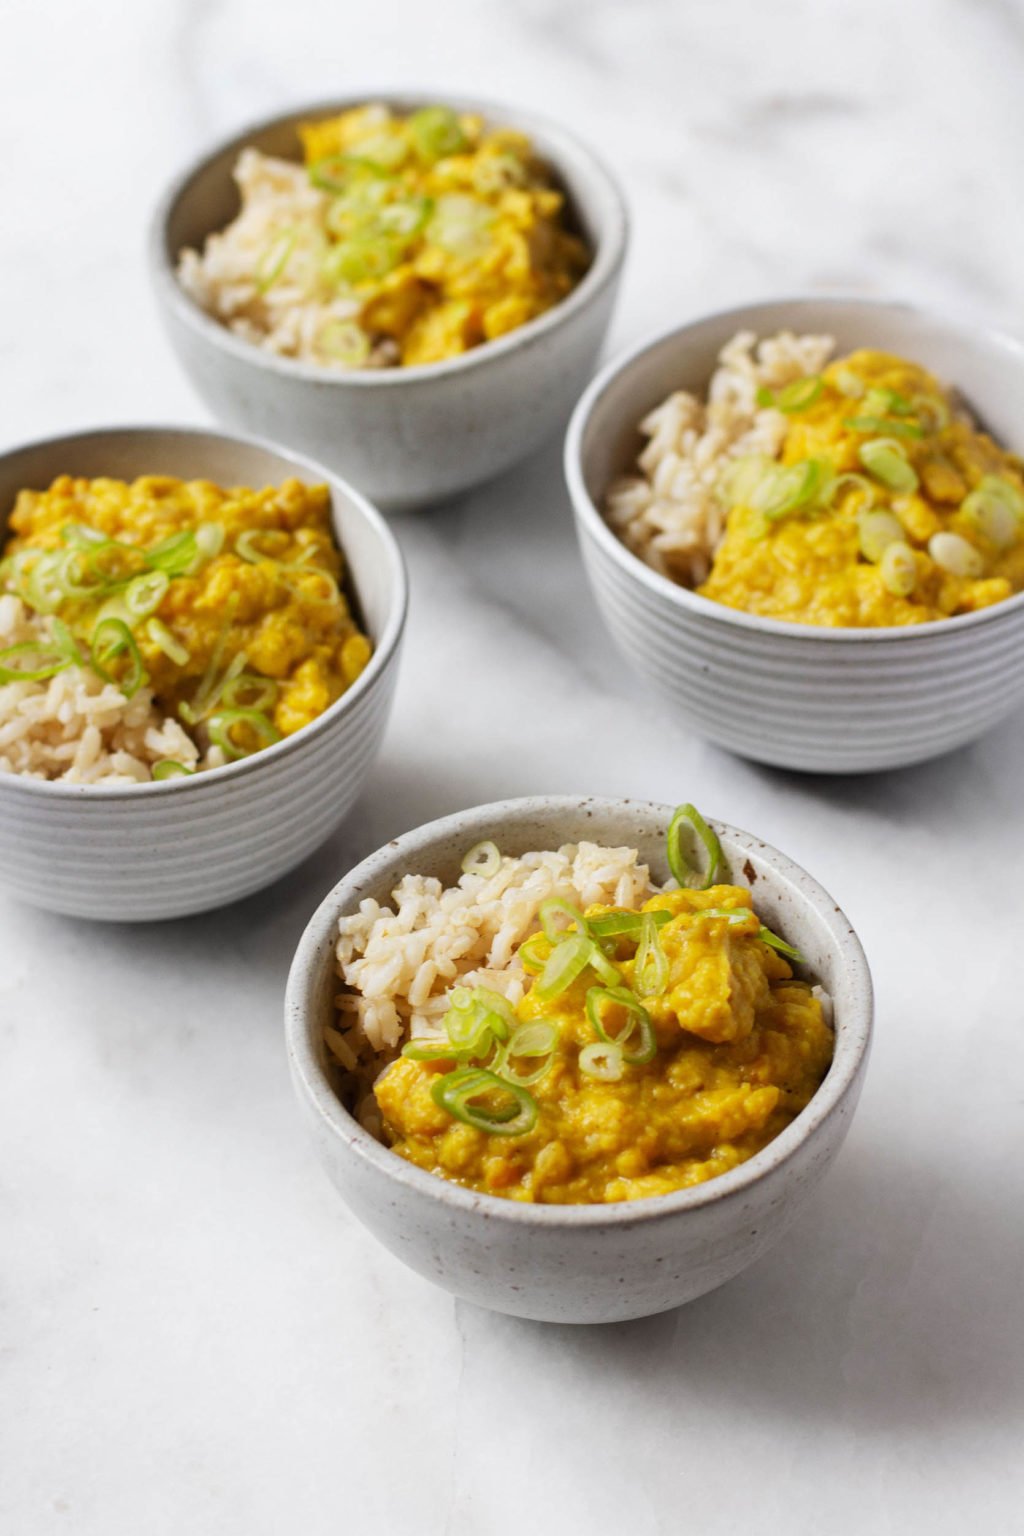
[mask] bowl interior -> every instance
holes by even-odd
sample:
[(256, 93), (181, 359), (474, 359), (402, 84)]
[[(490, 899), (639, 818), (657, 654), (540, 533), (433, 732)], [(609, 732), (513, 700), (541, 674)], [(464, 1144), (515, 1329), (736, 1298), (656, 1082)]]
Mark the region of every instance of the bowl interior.
[[(200, 248), (208, 235), (224, 228), (237, 214), (241, 203), (232, 173), (240, 151), (249, 146), (269, 155), (297, 161), (301, 156), (298, 124), (331, 116), (370, 101), (380, 101), (402, 114), (433, 103), (439, 98), (372, 93), (321, 102), (245, 129), (220, 146), (179, 182), (169, 199), (158, 236), (161, 259), (172, 271), (183, 248)], [(583, 237), (594, 254), (593, 262), (574, 292), (588, 290), (615, 262), (614, 252), (603, 249), (608, 231), (623, 224), (621, 203), (610, 179), (586, 149), (554, 125), (521, 111), (445, 95), (444, 100), (459, 111), (479, 113), (491, 127), (514, 127), (527, 133), (566, 195), (569, 222)]]
[[(436, 1194), (460, 1200), (465, 1193), (404, 1162), (361, 1129), (333, 1093), (323, 1045), (323, 1026), (332, 1020), (337, 983), (334, 971), (334, 945), (339, 916), (355, 911), (368, 896), (386, 905), (398, 880), (407, 873), (435, 875), (447, 885), (457, 881), (464, 852), (481, 838), (492, 837), (505, 853), (519, 854), (583, 840), (637, 848), (658, 883), (668, 880), (664, 839), (673, 808), (652, 803), (559, 797), (513, 801), (473, 809), (409, 832), (363, 862), (330, 892), (304, 933), (289, 979), (286, 1009), (293, 1062), (303, 1087), (346, 1142), (395, 1176)], [(863, 952), (847, 919), (829, 895), (803, 870), (768, 845), (743, 832), (714, 821), (726, 858), (727, 878), (750, 889), (761, 919), (799, 948), (808, 961), (802, 972), (825, 987), (833, 999), (837, 1049), (828, 1076), (808, 1108), (775, 1142), (748, 1165), (756, 1176), (760, 1160), (796, 1141), (841, 1098), (858, 1073), (868, 1045), (871, 1011), (871, 982)], [(660, 1200), (700, 1203), (702, 1187)], [(711, 1183), (723, 1194), (743, 1172), (741, 1168)], [(631, 1209), (651, 1205), (651, 1201), (626, 1202)], [(608, 1208), (572, 1207), (573, 1212), (598, 1208), (608, 1218)], [(517, 1203), (493, 1200), (498, 1209)], [(529, 1208), (535, 1215), (550, 1208)]]
[(707, 386), (721, 348), (739, 331), (753, 330), (760, 338), (783, 330), (833, 335), (839, 354), (863, 347), (894, 353), (920, 363), (963, 397), (985, 429), (1006, 447), (1018, 452), (1024, 445), (1024, 350), (1015, 342), (934, 315), (907, 304), (836, 298), (807, 298), (758, 303), (718, 313), (676, 329), (612, 364), (593, 388), (578, 439), (579, 464), (588, 496), (599, 507), (613, 478), (632, 469), (643, 443), (636, 424), (673, 391), (682, 389), (701, 394)]
[(331, 490), (332, 523), (344, 557), (349, 590), (376, 648), (391, 631), (402, 606), (403, 581), (400, 556), (383, 521), (344, 484), (317, 466), (254, 441), (194, 430), (139, 428), (92, 432), (33, 444), (0, 457), (0, 530), (4, 530), (19, 489), (46, 489), (57, 476), (133, 478), (150, 475), (164, 475), (187, 479), (207, 479), (225, 487), (278, 485), (294, 477), (308, 485), (328, 483)]

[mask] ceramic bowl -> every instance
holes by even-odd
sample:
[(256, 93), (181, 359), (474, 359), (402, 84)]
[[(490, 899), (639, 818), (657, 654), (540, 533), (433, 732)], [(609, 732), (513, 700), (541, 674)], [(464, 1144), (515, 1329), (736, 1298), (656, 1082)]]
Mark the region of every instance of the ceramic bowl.
[(1010, 448), (1024, 450), (1024, 349), (1017, 342), (907, 305), (862, 299), (806, 298), (760, 303), (729, 310), (667, 331), (613, 362), (590, 385), (574, 413), (566, 441), (565, 464), (583, 557), (601, 613), (620, 648), (680, 720), (708, 739), (754, 760), (787, 768), (833, 773), (891, 769), (932, 758), (979, 737), (1024, 699), (1024, 594), (972, 614), (923, 625), (866, 629), (814, 627), (745, 614), (706, 599), (659, 575), (628, 550), (608, 527), (599, 511), (611, 480), (631, 467), (642, 443), (635, 424), (675, 388), (703, 392), (724, 342), (743, 329), (767, 336), (784, 329), (834, 335), (839, 353), (863, 346), (901, 355), (922, 364), (962, 394), (990, 433)]
[(508, 854), (547, 849), (583, 839), (637, 848), (657, 881), (668, 879), (663, 847), (672, 807), (636, 801), (538, 797), (479, 807), (426, 825), (397, 838), (347, 874), (322, 902), (303, 935), (291, 969), (286, 996), (286, 1032), (291, 1072), (304, 1119), (326, 1171), (356, 1216), (405, 1264), (457, 1295), (492, 1309), (535, 1319), (578, 1323), (605, 1322), (649, 1315), (684, 1303), (732, 1278), (770, 1248), (807, 1204), (843, 1141), (860, 1092), (868, 1054), (872, 1017), (871, 977), (859, 941), (834, 900), (803, 870), (755, 837), (715, 822), (732, 880), (750, 887), (762, 919), (803, 951), (811, 974), (832, 995), (836, 1030), (835, 1058), (823, 1084), (802, 1114), (766, 1148), (733, 1171), (693, 1188), (669, 1195), (599, 1206), (530, 1205), (469, 1191), (415, 1167), (375, 1140), (350, 1116), (333, 1091), (325, 1067), (321, 1037), (337, 991), (333, 954), (338, 920), (370, 896), (384, 904), (403, 873), (431, 874), (454, 884), (466, 847), (490, 837)]
[[(592, 153), (563, 130), (529, 114), (488, 103), (460, 100), (450, 103), (462, 111), (480, 112), (488, 122), (526, 131), (563, 184), (581, 231), (594, 253), (591, 267), (574, 291), (556, 307), (522, 327), (459, 358), (432, 365), (341, 373), (267, 353), (239, 338), (200, 308), (178, 284), (174, 266), (183, 247), (200, 248), (207, 235), (231, 222), (240, 205), (231, 170), (245, 145), (288, 159), (301, 158), (296, 124), (365, 103), (366, 96), (354, 96), (316, 104), (250, 127), (218, 146), (172, 185), (159, 207), (152, 230), (151, 261), (157, 297), (174, 349), (196, 389), (218, 419), (310, 453), (359, 486), (380, 505), (395, 510), (428, 504), (496, 475), (528, 454), (562, 426), (590, 374), (610, 317), (626, 248), (627, 226), (623, 200), (613, 178)], [(404, 113), (429, 104), (426, 97), (373, 96)]]
[(0, 528), (20, 488), (45, 488), (60, 474), (133, 478), (146, 473), (208, 479), (223, 485), (268, 485), (292, 478), (330, 486), (334, 527), (363, 620), (376, 648), (357, 683), (310, 725), (257, 755), (186, 778), (122, 787), (64, 784), (0, 773), (0, 881), (23, 899), (62, 914), (137, 922), (215, 909), (269, 884), (310, 854), (349, 809), (366, 779), (383, 734), (395, 682), (407, 602), (403, 560), (387, 524), (365, 499), (322, 467), (258, 441), (198, 430), (138, 427), (91, 432), (35, 443), (0, 456)]

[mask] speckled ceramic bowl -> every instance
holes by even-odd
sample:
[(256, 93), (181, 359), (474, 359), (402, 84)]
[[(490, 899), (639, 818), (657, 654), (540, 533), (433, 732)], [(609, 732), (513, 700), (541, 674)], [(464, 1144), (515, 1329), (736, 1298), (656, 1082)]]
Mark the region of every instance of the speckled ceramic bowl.
[[(609, 321), (626, 250), (627, 222), (623, 199), (612, 176), (589, 150), (547, 120), (493, 103), (444, 98), (460, 111), (479, 112), (488, 122), (525, 131), (563, 184), (576, 220), (594, 255), (588, 272), (567, 299), (533, 321), (458, 358), (427, 366), (342, 373), (270, 354), (241, 339), (203, 311), (178, 284), (174, 266), (183, 247), (200, 248), (207, 235), (228, 225), (240, 205), (231, 172), (241, 149), (249, 145), (282, 158), (300, 159), (297, 124), (366, 103), (364, 95), (325, 101), (251, 126), (216, 148), (175, 181), (160, 204), (151, 233), (151, 263), (158, 302), (175, 351), (197, 390), (218, 419), (307, 451), (355, 483), (383, 507), (396, 510), (428, 504), (494, 476), (528, 454), (562, 426), (591, 371)], [(431, 103), (431, 98), (411, 95), (372, 95), (403, 113)]]
[(0, 455), (0, 529), (6, 522), (18, 489), (47, 487), (59, 474), (128, 478), (150, 473), (208, 479), (223, 485), (269, 485), (291, 478), (331, 487), (334, 528), (375, 654), (357, 682), (308, 727), (249, 758), (187, 778), (123, 787), (49, 783), (0, 772), (0, 881), (25, 900), (60, 913), (100, 919), (139, 921), (179, 916), (222, 906), (270, 883), (309, 855), (347, 812), (366, 779), (384, 731), (394, 686), (407, 602), (405, 570), (396, 542), (382, 518), (364, 498), (318, 465), (255, 441), (188, 429), (123, 428), (52, 439)]
[(814, 627), (754, 616), (714, 603), (662, 577), (624, 547), (599, 511), (611, 480), (632, 467), (641, 444), (636, 424), (675, 388), (703, 392), (724, 342), (743, 329), (767, 336), (784, 329), (831, 334), (841, 352), (869, 346), (919, 362), (961, 392), (986, 428), (1010, 449), (1024, 450), (1024, 350), (1018, 342), (902, 304), (863, 299), (806, 298), (760, 303), (720, 313), (667, 331), (613, 362), (592, 383), (578, 405), (567, 436), (565, 462), (583, 557), (602, 615), (622, 651), (680, 719), (702, 735), (746, 757), (787, 768), (838, 774), (896, 768), (935, 757), (980, 736), (1024, 700), (1024, 594), (970, 615), (922, 625), (868, 629)]
[(688, 1191), (631, 1202), (594, 1206), (529, 1205), (471, 1192), (411, 1165), (363, 1131), (334, 1094), (323, 1063), (322, 1028), (332, 1017), (337, 984), (333, 957), (338, 918), (369, 897), (384, 903), (403, 873), (422, 873), (454, 883), (466, 848), (492, 837), (505, 852), (520, 854), (582, 839), (636, 847), (658, 881), (668, 879), (663, 846), (672, 808), (646, 802), (537, 797), (482, 806), (424, 826), (399, 837), (351, 871), (325, 898), (303, 935), (291, 969), (286, 996), (286, 1033), (291, 1071), (304, 1119), (328, 1174), (357, 1217), (399, 1258), (433, 1282), (480, 1305), (533, 1319), (580, 1323), (613, 1321), (649, 1315), (688, 1301), (732, 1278), (778, 1241), (809, 1200), (843, 1141), (858, 1099), (868, 1055), (872, 1018), (871, 978), (859, 941), (834, 900), (798, 866), (751, 835), (715, 822), (732, 881), (749, 886), (763, 921), (802, 949), (811, 975), (832, 995), (836, 1030), (835, 1057), (826, 1079), (805, 1111), (766, 1148), (737, 1169)]

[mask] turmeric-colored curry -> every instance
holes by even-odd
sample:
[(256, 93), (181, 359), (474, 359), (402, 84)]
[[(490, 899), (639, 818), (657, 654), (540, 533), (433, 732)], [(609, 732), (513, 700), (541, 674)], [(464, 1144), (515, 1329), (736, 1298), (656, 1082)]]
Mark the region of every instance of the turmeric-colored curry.
[(788, 425), (778, 461), (752, 456), (731, 461), (718, 486), (730, 509), (725, 534), (700, 593), (737, 609), (775, 618), (829, 626), (907, 625), (968, 613), (1000, 601), (1024, 589), (1024, 465), (973, 426), (942, 387), (926, 370), (894, 356), (863, 349), (830, 364), (820, 375), (802, 379), (758, 403), (783, 411)]

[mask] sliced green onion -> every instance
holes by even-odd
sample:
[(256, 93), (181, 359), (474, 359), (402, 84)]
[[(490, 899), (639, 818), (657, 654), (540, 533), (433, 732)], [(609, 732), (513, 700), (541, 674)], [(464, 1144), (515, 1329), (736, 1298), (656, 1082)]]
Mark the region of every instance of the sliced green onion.
[(917, 473), (907, 459), (903, 445), (892, 439), (879, 438), (860, 444), (857, 456), (868, 471), (889, 488), (901, 493), (911, 493), (917, 489), (919, 482)]
[[(17, 643), (0, 650), (0, 683), (46, 681), (71, 665), (71, 657), (57, 644), (52, 644), (42, 640)], [(34, 666), (11, 665), (20, 657), (33, 658), (38, 664)]]
[[(538, 909), (538, 914), (545, 937), (553, 944), (557, 943), (565, 934), (570, 925), (574, 925), (577, 933), (588, 934), (588, 924), (581, 911), (571, 903), (558, 897), (543, 900)], [(563, 916), (568, 920), (565, 926), (560, 926), (555, 920), (557, 915)]]
[(370, 355), (370, 338), (360, 324), (354, 320), (332, 319), (319, 332), (316, 345), (322, 355), (343, 367), (355, 369), (364, 366)]
[(85, 554), (87, 546), (74, 545), (62, 555), (57, 567), (53, 583), (63, 590), (64, 594), (73, 599), (88, 599), (97, 597), (110, 590), (110, 583), (93, 569)]
[(190, 652), (180, 643), (172, 632), (163, 622), (156, 618), (150, 618), (146, 627), (147, 637), (173, 662), (179, 666), (185, 666), (190, 659)]
[(615, 938), (622, 936), (639, 939), (645, 919), (649, 916), (659, 928), (672, 920), (673, 915), (669, 910), (662, 908), (645, 913), (622, 911), (614, 911), (587, 919), (587, 925), (592, 935), (598, 939)]
[[(613, 1043), (622, 1049), (623, 1060), (630, 1065), (643, 1065), (651, 1061), (656, 1054), (657, 1044), (650, 1016), (636, 997), (629, 989), (620, 986), (612, 988), (590, 988), (587, 993), (586, 1002), (587, 1015), (598, 1037), (606, 1043)], [(618, 1034), (611, 1034), (604, 1024), (603, 1009), (607, 1006), (623, 1008), (627, 1015), (625, 1026)], [(632, 1050), (627, 1050), (625, 1046), (635, 1031), (638, 1035), (637, 1046)]]
[(196, 535), (191, 531), (183, 531), (166, 538), (143, 552), (147, 564), (154, 569), (164, 571), (167, 575), (172, 577), (184, 574), (189, 570), (196, 558), (198, 550)]
[[(520, 1086), (528, 1087), (540, 1081), (551, 1069), (560, 1034), (559, 1025), (549, 1020), (538, 1020), (519, 1026), (501, 1049), (492, 1069), (497, 1075)], [(525, 1072), (520, 1071), (512, 1064), (514, 1059), (540, 1059), (535, 1067)]]
[(294, 230), (284, 230), (272, 237), (256, 264), (255, 272), (256, 288), (261, 295), (267, 292), (282, 276), (295, 247), (298, 233)]
[(432, 199), (425, 197), (416, 197), (390, 202), (381, 207), (377, 216), (378, 227), (387, 234), (408, 240), (420, 232), (425, 226), (433, 212), (434, 204)]
[(457, 1051), (467, 1057), (487, 1055), (494, 1038), (493, 1023), (496, 1018), (499, 1028), (504, 1028), (504, 1038), (508, 1038), (508, 1030), (503, 1019), (476, 1004), (466, 988), (456, 988), (450, 995), (450, 1005), (444, 1020), (446, 1030), (452, 1045)]
[(931, 537), (928, 544), (929, 555), (942, 569), (956, 576), (966, 579), (978, 579), (984, 572), (984, 561), (982, 555), (968, 540), (953, 532), (939, 531)]
[(462, 859), (461, 869), (464, 874), (475, 874), (488, 879), (499, 872), (502, 862), (502, 856), (496, 843), (491, 840), (482, 840), (469, 849)]
[(749, 496), (749, 506), (770, 520), (775, 520), (808, 505), (819, 497), (831, 480), (831, 471), (825, 461), (811, 458), (791, 465), (773, 465), (771, 471), (764, 474), (760, 483)]
[(1024, 515), (1024, 497), (1009, 481), (997, 476), (985, 476), (961, 504), (960, 511), (985, 539), (1000, 549), (1010, 547), (1019, 536)]
[[(240, 759), (280, 741), (283, 737), (267, 716), (255, 709), (235, 708), (221, 711), (208, 718), (207, 727), (211, 742), (217, 746), (231, 759)], [(256, 745), (251, 747), (239, 745), (232, 734), (236, 727), (241, 727), (256, 736)]]
[(899, 416), (913, 414), (914, 410), (914, 403), (896, 391), (883, 387), (874, 386), (870, 388), (864, 398), (864, 410), (867, 415), (885, 415), (890, 414)]
[(859, 399), (864, 396), (866, 389), (863, 379), (849, 368), (838, 366), (831, 370), (832, 381), (839, 392), (848, 398)]
[(19, 589), (25, 601), (38, 613), (47, 614), (54, 613), (64, 600), (66, 593), (61, 577), (61, 567), (65, 557), (63, 551), (43, 551), (27, 571), (24, 587)]
[(580, 1070), (587, 1076), (600, 1081), (619, 1081), (624, 1074), (623, 1053), (621, 1047), (613, 1042), (598, 1041), (588, 1044), (580, 1050), (578, 1059)]
[[(671, 872), (680, 887), (688, 886), (692, 888), (705, 890), (714, 885), (723, 857), (719, 839), (692, 804), (686, 803), (677, 808), (670, 823), (667, 834), (667, 858)], [(680, 847), (680, 833), (683, 825), (688, 825), (703, 845), (707, 855), (707, 866), (703, 879), (699, 882), (691, 878), (697, 873), (688, 862)]]
[(278, 685), (274, 680), (254, 673), (242, 672), (227, 679), (219, 692), (218, 699), (225, 708), (255, 710), (268, 715), (277, 701)]
[(193, 776), (196, 772), (176, 760), (164, 759), (154, 763), (151, 771), (153, 781), (161, 781), (171, 779), (176, 777)]
[(886, 418), (874, 415), (846, 418), (845, 427), (853, 432), (878, 435), (903, 436), (920, 440), (924, 435), (922, 428), (913, 422)]
[[(104, 617), (96, 624), (90, 643), (92, 668), (102, 679), (116, 687), (129, 700), (146, 679), (146, 674), (136, 642), (131, 630), (123, 620), (115, 617)], [(127, 657), (127, 670), (124, 676), (115, 676), (110, 670), (111, 662), (122, 656)]]
[(659, 996), (665, 989), (669, 973), (669, 962), (661, 943), (653, 913), (643, 914), (640, 942), (635, 961), (634, 978), (640, 997)]
[(458, 1060), (463, 1053), (459, 1052), (448, 1042), (441, 1042), (422, 1040), (411, 1040), (402, 1046), (401, 1055), (413, 1060), (420, 1061)]
[(479, 255), (489, 238), (489, 231), (494, 219), (494, 213), (488, 206), (465, 194), (452, 194), (438, 198), (428, 226), (429, 239), (462, 260), (470, 260)]
[(765, 455), (742, 455), (730, 461), (720, 476), (716, 486), (716, 495), (728, 506), (749, 505), (751, 497), (766, 476), (774, 472), (777, 467), (775, 461)]
[(925, 425), (929, 431), (939, 432), (948, 427), (950, 420), (950, 411), (945, 401), (933, 395), (917, 395), (913, 401), (913, 414), (925, 419)]
[(902, 523), (893, 513), (880, 509), (862, 511), (858, 519), (858, 535), (860, 551), (866, 560), (876, 564), (881, 560), (885, 550), (892, 543), (905, 541), (905, 533)]
[(353, 285), (381, 279), (401, 261), (402, 247), (391, 238), (355, 235), (335, 245), (324, 260), (323, 268), (325, 279), (336, 284)]
[(467, 140), (456, 114), (446, 107), (437, 106), (420, 109), (407, 119), (407, 126), (417, 153), (425, 160), (432, 163), (442, 158), (456, 154), (466, 148)]
[(763, 925), (759, 929), (757, 936), (760, 941), (785, 957), (798, 963), (806, 963), (804, 957), (799, 950), (782, 939)]
[(202, 523), (195, 529), (195, 537), (197, 549), (197, 556), (189, 575), (202, 562), (207, 562), (215, 558), (223, 546), (225, 538), (225, 530), (222, 524), (214, 523)]
[(518, 1025), (518, 1018), (513, 1007), (503, 995), (486, 988), (478, 986), (472, 990), (471, 996), (472, 1002), (487, 1014), (489, 1026), (497, 1039), (504, 1041), (509, 1038), (510, 1031)]
[(722, 919), (734, 924), (744, 921), (754, 915), (751, 908), (742, 906), (741, 907), (729, 908), (707, 907), (699, 909), (692, 914), (693, 918), (702, 917), (708, 917)]
[(344, 191), (355, 169), (348, 157), (340, 154), (324, 156), (311, 164), (308, 168), (308, 175), (310, 182), (321, 190), (337, 193)]
[(806, 410), (820, 399), (826, 384), (820, 375), (810, 375), (789, 383), (777, 392), (767, 387), (760, 388), (757, 392), (756, 401), (759, 406), (773, 408), (787, 414), (795, 414)]
[(87, 525), (69, 523), (61, 527), (60, 534), (61, 538), (64, 543), (81, 547), (86, 547), (107, 542), (108, 535), (99, 530)]
[(146, 561), (145, 553), (136, 546), (112, 539), (85, 550), (85, 559), (99, 578), (110, 585), (118, 585), (128, 582), (144, 568)]
[(67, 657), (72, 665), (81, 666), (85, 664), (85, 660), (73, 635), (62, 619), (56, 617), (51, 620), (53, 637), (58, 650)]
[(874, 501), (875, 491), (875, 486), (863, 475), (853, 472), (844, 472), (835, 478), (830, 486), (829, 499), (830, 504), (834, 504), (840, 492), (848, 486), (854, 486), (869, 498), (869, 504)]
[(355, 143), (349, 151), (349, 159), (360, 167), (367, 166), (382, 173), (391, 174), (400, 168), (408, 157), (409, 147), (404, 137), (398, 133), (381, 132)]
[(880, 559), (879, 568), (883, 584), (893, 595), (905, 597), (912, 593), (917, 583), (917, 567), (913, 550), (903, 539), (888, 544)]
[(435, 1103), (461, 1122), (489, 1134), (508, 1136), (527, 1134), (536, 1125), (538, 1110), (536, 1102), (527, 1090), (482, 1068), (467, 1067), (439, 1076), (431, 1087), (431, 1095)]
[(561, 995), (570, 987), (590, 964), (597, 946), (585, 933), (573, 933), (563, 939), (554, 946), (534, 989), (540, 1000), (549, 1001)]
[(165, 571), (153, 570), (131, 579), (123, 595), (125, 605), (134, 618), (143, 618), (155, 612), (166, 594), (171, 580)]
[(283, 541), (282, 548), (287, 545), (288, 535), (281, 529), (247, 529), (237, 536), (234, 545), (234, 553), (249, 563), (257, 564), (268, 561), (277, 563), (277, 557), (266, 550), (260, 548), (259, 540), (272, 539)]
[(543, 944), (548, 952), (550, 947), (543, 933), (535, 933), (521, 943), (517, 952), (525, 970), (530, 974), (537, 975), (542, 973), (548, 957), (547, 953), (542, 955), (537, 953), (537, 944)]

